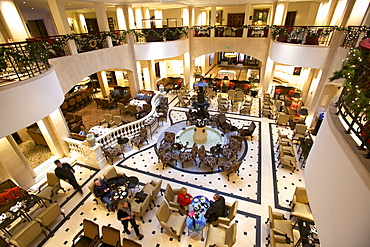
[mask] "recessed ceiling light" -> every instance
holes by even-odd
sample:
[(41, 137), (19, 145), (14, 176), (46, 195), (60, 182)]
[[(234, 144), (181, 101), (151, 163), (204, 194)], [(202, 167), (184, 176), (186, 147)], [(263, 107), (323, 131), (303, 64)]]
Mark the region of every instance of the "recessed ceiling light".
[(34, 9), (32, 6), (32, 11)]
[(25, 0), (23, 3), (24, 4), (26, 4)]

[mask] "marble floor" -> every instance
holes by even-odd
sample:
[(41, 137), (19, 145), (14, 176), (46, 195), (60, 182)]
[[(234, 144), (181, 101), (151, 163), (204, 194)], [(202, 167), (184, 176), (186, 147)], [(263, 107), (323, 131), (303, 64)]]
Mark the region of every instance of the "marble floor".
[[(226, 113), (229, 120), (239, 128), (254, 121), (257, 127), (253, 135), (253, 139), (248, 139), (243, 145), (243, 149), (238, 158), (243, 160), (239, 175), (232, 174), (229, 181), (223, 172), (216, 170), (210, 171), (208, 167), (195, 167), (189, 162), (182, 169), (181, 165), (163, 168), (154, 151), (154, 147), (168, 128), (183, 128), (185, 124), (185, 108), (177, 106), (177, 99), (175, 95), (167, 95), (170, 99), (170, 106), (169, 119), (162, 124), (148, 140), (149, 144), (144, 143), (139, 151), (137, 148), (125, 149), (125, 158), (119, 157), (114, 161), (114, 165), (119, 172), (123, 172), (129, 176), (137, 176), (141, 184), (140, 189), (146, 182), (162, 180), (162, 191), (168, 183), (174, 188), (187, 187), (189, 193), (194, 196), (201, 195), (211, 199), (214, 193), (219, 193), (224, 196), (227, 202), (232, 203), (238, 199), (239, 204), (235, 221), (237, 225), (237, 234), (236, 247), (260, 247), (267, 243), (266, 239), (269, 229), (265, 222), (268, 216), (267, 206), (271, 205), (275, 211), (283, 213), (289, 218), (289, 203), (292, 198), (296, 186), (304, 186), (304, 168), (300, 169), (301, 163), (297, 160), (297, 170), (293, 173), (290, 168), (284, 166), (277, 168), (278, 162), (276, 151), (277, 129), (291, 136), (292, 132), (289, 128), (275, 125), (275, 120), (260, 117), (260, 99), (253, 99), (255, 107), (251, 115), (243, 115), (233, 112)], [(88, 168), (80, 164), (73, 164), (77, 171), (76, 176), (83, 187), (83, 195), (74, 192), (70, 185), (62, 182), (67, 191), (59, 193), (55, 199), (62, 207), (67, 216), (66, 218), (60, 217), (50, 226), (52, 233), (46, 237), (41, 234), (31, 246), (71, 246), (73, 237), (81, 230), (83, 218), (93, 220), (101, 226), (108, 225), (122, 230), (122, 226), (116, 217), (116, 213), (109, 212), (100, 204), (95, 203), (88, 187), (95, 177), (101, 176), (110, 165), (99, 171)], [(186, 227), (180, 242), (165, 233), (160, 233), (160, 225), (155, 216), (157, 208), (165, 198), (159, 194), (155, 201), (155, 206), (144, 215), (144, 223), (137, 219), (140, 230), (145, 236), (140, 242), (144, 247), (175, 246), (199, 247), (204, 245), (200, 235), (195, 233), (188, 234)], [(125, 237), (138, 240), (133, 232), (129, 235), (121, 233), (121, 238)], [(210, 114), (216, 114), (213, 103), (210, 108)], [(204, 231), (206, 239), (207, 226)]]

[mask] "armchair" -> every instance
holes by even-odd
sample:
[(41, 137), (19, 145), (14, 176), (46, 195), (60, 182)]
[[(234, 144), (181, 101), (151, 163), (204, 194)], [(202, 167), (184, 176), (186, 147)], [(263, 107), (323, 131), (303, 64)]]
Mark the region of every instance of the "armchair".
[(145, 199), (144, 202), (137, 203), (134, 199), (131, 204), (132, 210), (135, 215), (136, 216), (141, 218), (143, 224), (144, 223), (146, 222), (143, 220), (143, 216), (146, 212), (150, 206), (151, 196), (152, 195), (148, 194)]
[(140, 247), (143, 246), (139, 243), (131, 239), (125, 238), (123, 238), (123, 242), (122, 246), (127, 247)]
[(177, 197), (180, 190), (179, 189), (173, 190), (169, 183), (168, 185), (167, 183), (165, 194), (165, 198), (170, 207), (173, 207), (178, 209), (181, 210), (181, 206), (177, 201)]
[(157, 205), (154, 202), (154, 201), (160, 191), (162, 196), (163, 194), (163, 192), (161, 190), (162, 180), (160, 180), (157, 182), (153, 181), (146, 183), (142, 190), (143, 191), (149, 195), (151, 195), (151, 198), (154, 205)]
[(104, 173), (103, 176), (105, 180), (109, 180), (111, 178), (120, 177), (124, 177), (125, 175), (126, 174), (117, 172), (115, 167), (114, 166), (110, 166)]
[(14, 235), (13, 235), (9, 241), (9, 243), (15, 246), (20, 247), (27, 247), (37, 238), (40, 233), (44, 232), (45, 236), (46, 235), (42, 228), (40, 224), (34, 220), (32, 220), (32, 221), (28, 223), (18, 232)]
[(292, 203), (291, 201), (292, 208), (291, 213), (291, 217), (295, 216), (297, 218), (312, 222), (314, 222), (314, 221), (309, 204), (308, 198), (305, 187), (296, 187), (295, 194), (294, 192)]
[(305, 138), (306, 136), (306, 134), (307, 126), (303, 124), (296, 124), (292, 138), (292, 141), (298, 141), (300, 137), (301, 138)]
[(229, 177), (231, 173), (235, 172), (239, 177), (239, 169), (242, 163), (242, 161), (230, 160), (226, 160), (228, 161), (224, 161), (219, 164), (218, 168), (221, 169), (226, 172), (226, 176), (227, 176), (229, 182)]
[(234, 159), (238, 156), (237, 155), (238, 150), (233, 148), (237, 148), (235, 147), (232, 148), (230, 144), (225, 144), (223, 147), (222, 151), (222, 155), (228, 160)]
[(288, 123), (290, 120), (290, 115), (282, 114), (278, 114), (277, 119), (277, 125), (288, 125)]
[(175, 155), (170, 152), (164, 152), (160, 150), (158, 150), (155, 146), (154, 148), (156, 155), (157, 153), (158, 159), (158, 160), (162, 162), (162, 168), (165, 169), (163, 168), (172, 162), (175, 161), (175, 164), (177, 164), (177, 160), (175, 156)]
[(199, 149), (198, 151), (199, 163), (199, 168), (201, 164), (203, 164), (211, 168), (211, 171), (216, 167), (218, 163), (218, 159), (212, 155), (212, 154), (205, 150), (205, 148), (203, 144)]
[(56, 203), (53, 203), (34, 218), (38, 222), (48, 230), (50, 231), (50, 229), (48, 227), (57, 217), (62, 214), (65, 219), (65, 215), (61, 210), (60, 206)]
[(168, 234), (175, 236), (178, 240), (180, 243), (181, 236), (183, 231), (185, 227), (186, 220), (186, 216), (184, 215), (180, 215), (178, 212), (179, 210), (175, 208), (169, 207), (169, 206), (166, 201), (163, 201), (156, 214), (156, 216), (161, 226), (161, 231), (162, 233), (164, 228)]
[(269, 223), (269, 226), (273, 233), (279, 235), (284, 236), (290, 240), (291, 241), (293, 241), (293, 226), (291, 221), (286, 219), (285, 218), (283, 214), (279, 213), (273, 212), (271, 206), (268, 206), (269, 216), (268, 221), (267, 219), (266, 224)]
[[(83, 229), (80, 230), (72, 240), (72, 247), (92, 247), (99, 243), (101, 239), (100, 238), (99, 229), (99, 225), (97, 224), (92, 221), (85, 219), (83, 219)], [(84, 234), (81, 236), (82, 232)], [(75, 241), (78, 239), (77, 243)]]
[(294, 154), (294, 150), (290, 147), (292, 149), (288, 150), (284, 149), (285, 148), (281, 145), (279, 146), (280, 162), (278, 166), (277, 167), (281, 166), (280, 165), (284, 165), (293, 168), (293, 172), (292, 170), (293, 174), (296, 168), (296, 158)]
[(226, 226), (222, 226), (223, 228), (219, 227), (215, 227), (211, 225), (209, 227), (205, 246), (207, 247), (211, 245), (221, 246), (225, 246), (230, 247), (234, 245), (236, 241), (237, 227), (236, 223), (233, 223), (228, 229)]
[[(94, 190), (95, 183), (92, 181), (88, 187), (94, 198), (93, 201), (95, 201), (98, 205), (100, 201), (103, 205), (105, 205), (109, 212), (110, 210), (110, 208), (106, 205), (105, 204), (100, 198), (95, 195)], [(100, 176), (99, 179), (101, 179)], [(93, 178), (92, 180), (94, 180)]]
[(147, 141), (148, 137), (147, 134), (148, 136), (147, 129), (145, 127), (141, 127), (140, 130), (139, 134), (132, 139), (131, 142), (133, 146), (136, 146), (140, 151), (140, 145), (146, 141), (148, 145), (149, 144), (148, 139)]
[(124, 156), (124, 152), (121, 150), (117, 148), (113, 147), (102, 147), (102, 149), (107, 159), (109, 158), (111, 161), (113, 166), (114, 159), (119, 156), (122, 155)]
[(102, 245), (101, 243), (100, 247), (121, 247), (120, 232), (121, 231), (112, 227), (106, 226), (102, 226)]
[(47, 181), (40, 185), (39, 190), (39, 191), (37, 194), (37, 196), (43, 199), (48, 200), (51, 202), (52, 197), (57, 194), (57, 193), (60, 189), (64, 191), (65, 192), (64, 188), (61, 187), (60, 180), (53, 172), (47, 172)]
[[(182, 164), (182, 167), (184, 167), (183, 163), (193, 161), (196, 163), (196, 159), (198, 150), (198, 147), (196, 143), (194, 143), (192, 148), (191, 149), (189, 148), (184, 150), (180, 153), (179, 158)], [(191, 151), (186, 151), (189, 150)]]
[(275, 234), (273, 229), (270, 228), (269, 240), (268, 245), (270, 245), (272, 247), (293, 247), (294, 245), (293, 241), (287, 238), (287, 236), (276, 234)]
[(136, 106), (134, 105), (128, 105), (127, 110), (128, 108), (128, 111), (130, 114), (131, 115), (137, 116), (138, 112), (139, 113)]
[(219, 114), (218, 119), (218, 128), (219, 126), (224, 133), (230, 131), (232, 126), (231, 121), (227, 119), (225, 114), (224, 113), (220, 113), (222, 114)]
[(107, 108), (108, 109), (112, 108), (116, 106), (116, 103), (112, 101), (111, 103), (110, 101), (106, 99), (102, 99), (101, 101), (102, 101), (103, 108)]
[(105, 114), (104, 119), (100, 122), (100, 126), (104, 127), (105, 128), (109, 128), (110, 126), (113, 122), (113, 115), (111, 114)]
[(164, 133), (164, 137), (161, 141), (161, 143), (167, 142), (168, 143), (175, 143), (175, 136), (176, 134), (172, 132), (166, 132)]
[(244, 126), (240, 129), (238, 130), (240, 135), (244, 137), (250, 136), (252, 141), (253, 139), (253, 133), (256, 127), (255, 123), (253, 122), (248, 126)]
[(111, 123), (110, 128), (116, 128), (122, 125), (123, 124), (122, 119), (122, 117), (120, 116), (113, 116), (113, 119)]
[(225, 204), (227, 209), (228, 209), (228, 215), (225, 217), (218, 217), (218, 219), (210, 224), (214, 225), (212, 226), (216, 226), (220, 223), (226, 225), (230, 225), (231, 221), (235, 218), (237, 211), (238, 205), (238, 201), (235, 201), (232, 205), (227, 203)]

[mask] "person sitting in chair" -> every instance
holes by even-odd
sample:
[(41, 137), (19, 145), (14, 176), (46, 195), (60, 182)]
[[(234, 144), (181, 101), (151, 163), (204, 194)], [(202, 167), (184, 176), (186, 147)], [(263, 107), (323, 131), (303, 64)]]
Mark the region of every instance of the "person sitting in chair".
[(208, 220), (205, 222), (209, 223), (217, 220), (219, 216), (220, 217), (225, 217), (227, 214), (227, 209), (225, 205), (225, 199), (219, 194), (215, 194), (213, 197), (214, 201), (211, 201), (211, 205), (210, 206), (206, 212), (205, 217)]
[(179, 192), (178, 195), (177, 202), (182, 206), (180, 207), (185, 207), (189, 205), (190, 204), (191, 204), (193, 198), (188, 192), (187, 194), (187, 189), (184, 187), (182, 187)]
[(113, 191), (110, 190), (109, 185), (107, 182), (98, 178), (97, 178), (93, 180), (95, 185), (94, 188), (94, 192), (95, 196), (100, 198), (103, 202), (107, 204), (108, 210), (112, 210), (113, 213), (115, 211), (111, 201), (111, 196), (113, 192)]

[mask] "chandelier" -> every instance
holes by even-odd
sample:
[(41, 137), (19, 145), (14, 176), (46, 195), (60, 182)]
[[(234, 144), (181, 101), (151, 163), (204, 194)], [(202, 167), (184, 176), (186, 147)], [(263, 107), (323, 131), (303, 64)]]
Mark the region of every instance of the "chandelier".
[(228, 58), (233, 58), (237, 57), (237, 53), (235, 52), (225, 52), (224, 56)]

